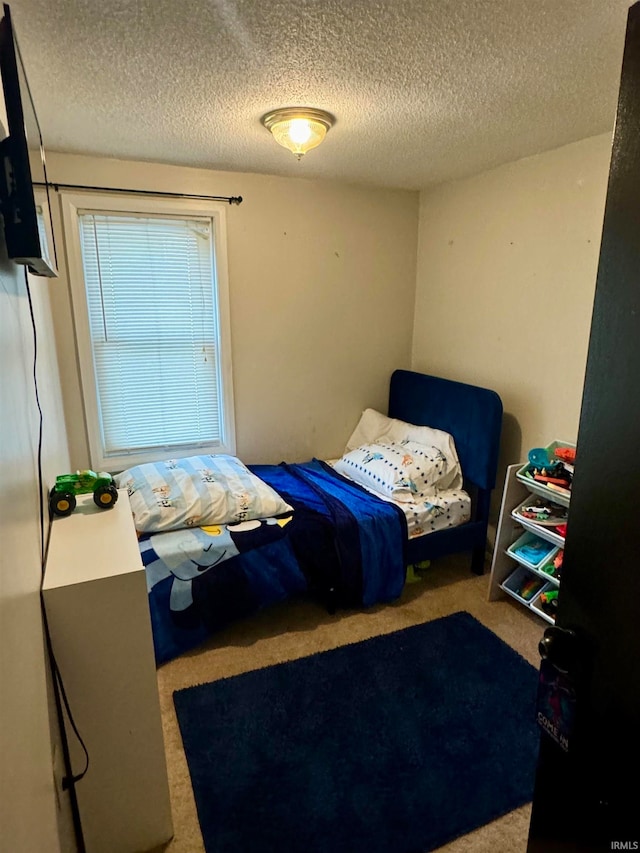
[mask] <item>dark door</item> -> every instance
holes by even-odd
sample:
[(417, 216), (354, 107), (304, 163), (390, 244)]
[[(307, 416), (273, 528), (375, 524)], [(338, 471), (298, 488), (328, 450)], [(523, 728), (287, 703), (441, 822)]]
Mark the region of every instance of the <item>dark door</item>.
[[(567, 753), (547, 734), (542, 733), (528, 848), (528, 853), (580, 851), (640, 850), (640, 174), (640, 3), (634, 4), (629, 13), (585, 381), (577, 444), (577, 453), (556, 626), (573, 631), (554, 639), (566, 639), (564, 670), (576, 689), (575, 720)], [(547, 649), (551, 660), (553, 640)]]

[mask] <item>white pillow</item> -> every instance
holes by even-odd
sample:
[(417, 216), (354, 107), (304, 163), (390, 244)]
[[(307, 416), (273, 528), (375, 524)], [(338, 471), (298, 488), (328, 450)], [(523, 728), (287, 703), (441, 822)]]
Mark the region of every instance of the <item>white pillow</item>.
[(129, 494), (136, 529), (140, 532), (160, 532), (182, 528), (244, 521), (275, 516), (293, 510), (271, 487), (248, 470), (240, 460), (232, 456), (218, 454), (143, 464), (124, 471), (114, 478), (118, 488), (126, 488)]
[(438, 484), (438, 489), (461, 489), (463, 482), (462, 473), (453, 436), (445, 431), (427, 426), (419, 426), (386, 416), (369, 407), (363, 413), (357, 426), (346, 445), (346, 453), (362, 446), (382, 442), (394, 442), (411, 441), (429, 447), (437, 447), (447, 459), (447, 471)]
[(414, 502), (428, 496), (433, 496), (440, 481), (447, 476), (449, 461), (439, 448), (407, 440), (400, 442), (391, 442), (383, 441), (361, 446), (345, 454), (334, 466), (335, 470), (369, 489), (399, 502)]

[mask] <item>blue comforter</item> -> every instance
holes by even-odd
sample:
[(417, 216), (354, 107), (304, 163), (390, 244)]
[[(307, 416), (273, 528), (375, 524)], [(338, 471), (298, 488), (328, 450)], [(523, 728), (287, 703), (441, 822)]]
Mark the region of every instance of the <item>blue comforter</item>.
[(142, 536), (139, 546), (146, 569), (156, 661), (159, 665), (201, 644), (208, 636), (238, 618), (308, 590), (321, 599), (331, 609), (340, 606), (367, 606), (399, 597), (405, 581), (406, 520), (400, 508), (379, 499), (337, 474), (331, 467), (316, 459), (306, 463), (248, 467), (278, 492), (295, 510), (283, 517), (231, 525), (221, 525)]

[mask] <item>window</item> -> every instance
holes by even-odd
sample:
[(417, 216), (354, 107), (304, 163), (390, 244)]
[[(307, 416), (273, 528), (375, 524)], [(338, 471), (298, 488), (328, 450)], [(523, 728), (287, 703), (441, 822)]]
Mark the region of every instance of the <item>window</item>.
[(63, 204), (79, 355), (92, 464), (96, 468), (116, 471), (144, 461), (199, 452), (235, 452), (233, 425), (224, 207), (213, 203), (189, 202), (179, 206), (165, 199), (138, 200), (63, 194)]

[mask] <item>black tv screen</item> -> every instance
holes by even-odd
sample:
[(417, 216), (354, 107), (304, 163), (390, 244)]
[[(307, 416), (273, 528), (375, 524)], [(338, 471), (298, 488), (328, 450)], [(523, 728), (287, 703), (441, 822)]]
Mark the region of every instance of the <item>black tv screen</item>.
[[(6, 110), (8, 136), (0, 142), (0, 210), (3, 216), (5, 238), (9, 257), (17, 263), (26, 265), (32, 273), (45, 276), (57, 276), (55, 252), (42, 136), (11, 18), (9, 5), (3, 4), (4, 15), (0, 23), (0, 70)], [(43, 186), (42, 198), (37, 201), (34, 193), (34, 182)]]

